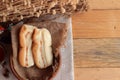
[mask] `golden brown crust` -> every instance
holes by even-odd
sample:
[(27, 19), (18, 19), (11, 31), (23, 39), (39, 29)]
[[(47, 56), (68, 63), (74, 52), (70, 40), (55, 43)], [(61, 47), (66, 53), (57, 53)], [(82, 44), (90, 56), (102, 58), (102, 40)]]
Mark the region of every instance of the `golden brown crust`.
[(23, 32), (24, 34), (26, 30), (25, 26), (22, 26), (19, 34), (20, 46), (20, 47), (24, 47), (25, 43), (25, 40), (23, 36), (24, 36)]
[(26, 67), (30, 67), (34, 65), (34, 63), (32, 53), (31, 46), (32, 48), (32, 36), (34, 28), (33, 26), (27, 25), (23, 25), (21, 29), (19, 34), (20, 44), (19, 57), (19, 61), (21, 65), (21, 66)]
[(25, 62), (26, 55), (25, 52), (25, 48), (20, 48), (19, 55), (19, 61), (21, 65), (21, 66), (26, 67)]

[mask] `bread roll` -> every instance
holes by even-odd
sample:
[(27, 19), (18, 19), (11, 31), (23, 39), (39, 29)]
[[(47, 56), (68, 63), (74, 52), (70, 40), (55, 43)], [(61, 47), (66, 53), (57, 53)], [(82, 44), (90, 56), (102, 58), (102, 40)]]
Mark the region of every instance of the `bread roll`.
[(51, 35), (49, 31), (47, 29), (43, 28), (41, 29), (36, 29), (34, 30), (33, 39), (33, 45), (32, 49), (33, 53), (34, 61), (36, 65), (36, 66), (42, 69), (47, 67), (51, 65), (53, 61), (53, 57), (51, 45), (52, 45)]
[(26, 67), (30, 67), (34, 65), (34, 62), (32, 52), (32, 38), (33, 32), (35, 27), (28, 25), (23, 25), (20, 31), (19, 35), (19, 39), (20, 41), (19, 40), (20, 44), (19, 57), (19, 61), (21, 65), (21, 66)]

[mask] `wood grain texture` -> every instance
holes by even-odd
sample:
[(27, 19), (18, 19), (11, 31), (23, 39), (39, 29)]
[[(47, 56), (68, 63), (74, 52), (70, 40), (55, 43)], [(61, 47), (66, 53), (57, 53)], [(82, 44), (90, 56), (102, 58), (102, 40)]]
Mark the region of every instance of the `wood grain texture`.
[(75, 80), (120, 80), (120, 68), (75, 68)]
[[(74, 14), (76, 15), (72, 16), (73, 22), (73, 26), (74, 44), (74, 54), (75, 72), (75, 80), (120, 80), (120, 63), (119, 59), (120, 49), (119, 50), (120, 44), (120, 36), (119, 32), (120, 28), (120, 0), (88, 0), (90, 9), (92, 9), (87, 12), (82, 14)], [(116, 37), (118, 38), (115, 38)], [(98, 39), (95, 39), (96, 38)], [(98, 68), (95, 68), (96, 67)], [(103, 68), (100, 68), (101, 67)], [(108, 68), (105, 68), (106, 67)]]
[(120, 9), (120, 0), (88, 0), (90, 8), (93, 9)]
[(75, 39), (74, 42), (74, 48), (75, 66), (76, 67), (80, 68), (81, 67), (85, 67), (83, 68), (88, 67), (86, 68), (91, 67), (93, 68), (96, 67), (94, 68), (99, 67), (104, 67), (102, 68), (108, 67), (106, 68), (115, 67), (120, 67), (120, 39), (116, 38), (118, 39), (114, 38), (116, 39)]
[(120, 37), (120, 10), (93, 10), (82, 14), (79, 13), (75, 15), (72, 17), (73, 21), (72, 20), (73, 28), (73, 37), (76, 38), (102, 38), (111, 37), (109, 38), (114, 37)]

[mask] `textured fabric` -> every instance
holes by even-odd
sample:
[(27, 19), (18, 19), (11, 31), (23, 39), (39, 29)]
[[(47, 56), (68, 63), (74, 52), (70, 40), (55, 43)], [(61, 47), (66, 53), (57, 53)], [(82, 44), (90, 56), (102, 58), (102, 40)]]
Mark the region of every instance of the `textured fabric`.
[(12, 21), (21, 20), (24, 18), (35, 17), (33, 16), (38, 17), (45, 15), (53, 15), (58, 14), (65, 15), (63, 14), (68, 15), (69, 15), (75, 12), (79, 12), (80, 10), (80, 12), (88, 10), (87, 9), (87, 1), (85, 0), (1, 0), (0, 3), (0, 22)]
[(62, 17), (56, 20), (59, 22), (63, 22), (64, 23), (65, 22), (67, 24), (68, 28), (68, 33), (67, 38), (65, 44), (65, 48), (64, 45), (61, 49), (61, 53), (62, 61), (61, 67), (58, 73), (54, 79), (52, 80), (74, 80), (74, 69), (73, 54), (73, 45), (72, 30), (72, 23), (71, 18), (62, 18)]

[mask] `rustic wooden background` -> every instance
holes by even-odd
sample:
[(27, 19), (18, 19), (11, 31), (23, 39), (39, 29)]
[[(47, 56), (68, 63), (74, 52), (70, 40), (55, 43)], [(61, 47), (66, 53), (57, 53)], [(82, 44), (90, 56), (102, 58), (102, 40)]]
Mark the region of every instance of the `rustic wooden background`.
[(88, 3), (90, 8), (88, 12), (80, 14), (78, 13), (72, 16), (73, 24), (72, 22), (73, 26), (74, 46), (74, 58), (75, 76), (75, 80), (120, 80), (120, 0), (88, 0)]

